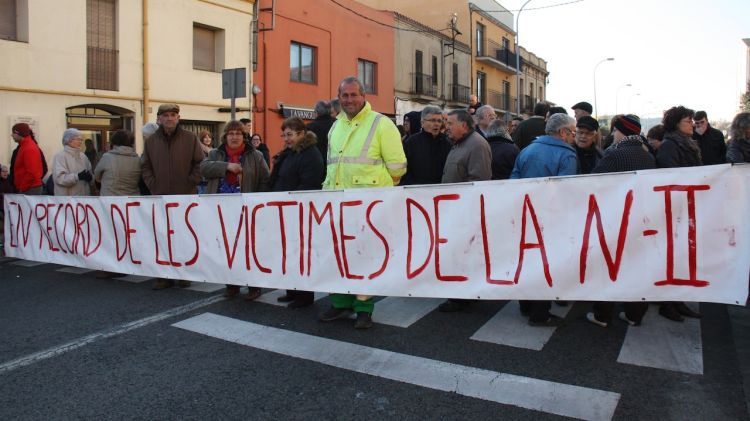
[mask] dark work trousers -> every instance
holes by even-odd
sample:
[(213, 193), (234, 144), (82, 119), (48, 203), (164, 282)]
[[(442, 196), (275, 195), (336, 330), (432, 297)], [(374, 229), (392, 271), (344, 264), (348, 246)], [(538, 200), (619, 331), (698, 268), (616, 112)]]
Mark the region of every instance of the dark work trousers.
[[(646, 312), (649, 304), (646, 302), (625, 302), (623, 305), (626, 316), (629, 320), (637, 324), (641, 323), (642, 319)], [(612, 315), (615, 304), (615, 302), (594, 302), (593, 307), (595, 318), (599, 321), (609, 324), (612, 320)]]
[(286, 295), (293, 298), (293, 300), (301, 303), (312, 304), (314, 301), (314, 292), (310, 291), (294, 290), (286, 290)]
[(526, 314), (529, 316), (529, 320), (533, 322), (543, 322), (548, 320), (550, 316), (551, 301), (542, 301), (520, 300), (519, 303), (522, 314)]

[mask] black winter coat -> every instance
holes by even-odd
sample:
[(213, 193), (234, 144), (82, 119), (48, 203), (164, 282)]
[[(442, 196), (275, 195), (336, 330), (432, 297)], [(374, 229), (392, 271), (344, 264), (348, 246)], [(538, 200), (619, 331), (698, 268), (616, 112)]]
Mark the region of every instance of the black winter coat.
[(307, 132), (304, 139), (298, 144), (291, 148), (286, 149), (275, 157), (274, 168), (271, 177), (271, 191), (320, 190), (325, 177), (326, 170), (323, 159), (316, 145), (316, 136), (311, 132)]
[(306, 130), (313, 132), (318, 140), (316, 145), (323, 158), (324, 162), (327, 160), (328, 134), (332, 125), (337, 120), (329, 115), (318, 116), (306, 126)]
[(601, 150), (597, 147), (593, 145), (588, 149), (579, 148), (576, 144), (575, 147), (578, 159), (578, 174), (589, 174), (596, 166), (599, 160), (602, 158), (603, 154)]
[(700, 148), (703, 165), (709, 165), (722, 164), (726, 162), (726, 154), (727, 148), (723, 133), (709, 125), (703, 135), (700, 135), (696, 132), (694, 132), (693, 137), (698, 143)]
[(514, 144), (512, 140), (503, 136), (489, 136), (488, 140), (492, 153), (492, 160), (491, 164), (492, 174), (491, 180), (509, 179), (517, 157), (520, 152), (519, 148)]
[(698, 145), (693, 139), (677, 132), (670, 132), (665, 134), (663, 141), (657, 152), (656, 159), (658, 168), (666, 168), (700, 166), (702, 162)]
[(655, 158), (648, 152), (638, 135), (628, 137), (607, 149), (603, 156), (591, 173), (605, 173), (651, 169), (656, 168)]
[(452, 145), (444, 134), (439, 134), (436, 138), (426, 132), (422, 131), (407, 138), (403, 145), (407, 163), (407, 171), (398, 185), (440, 184), (442, 179), (443, 171), (444, 166)]

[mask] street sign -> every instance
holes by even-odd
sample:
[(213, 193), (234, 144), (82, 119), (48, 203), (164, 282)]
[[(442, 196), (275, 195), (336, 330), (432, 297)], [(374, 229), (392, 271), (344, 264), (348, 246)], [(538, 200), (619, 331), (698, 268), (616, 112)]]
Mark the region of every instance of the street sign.
[(222, 70), (222, 94), (224, 99), (237, 98), (242, 98), (246, 97), (246, 68), (236, 68), (234, 69), (226, 69)]
[(226, 69), (222, 70), (222, 94), (224, 99), (231, 99), (231, 120), (235, 120), (235, 98), (242, 98), (246, 97), (246, 68), (236, 68), (234, 69)]

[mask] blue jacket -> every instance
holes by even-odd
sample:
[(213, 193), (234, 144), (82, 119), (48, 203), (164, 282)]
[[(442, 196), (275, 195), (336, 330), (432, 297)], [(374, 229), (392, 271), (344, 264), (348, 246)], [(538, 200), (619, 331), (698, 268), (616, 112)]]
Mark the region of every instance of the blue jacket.
[(517, 158), (510, 179), (558, 176), (573, 175), (577, 174), (577, 156), (574, 148), (561, 140), (548, 135), (537, 137), (530, 145), (523, 149)]

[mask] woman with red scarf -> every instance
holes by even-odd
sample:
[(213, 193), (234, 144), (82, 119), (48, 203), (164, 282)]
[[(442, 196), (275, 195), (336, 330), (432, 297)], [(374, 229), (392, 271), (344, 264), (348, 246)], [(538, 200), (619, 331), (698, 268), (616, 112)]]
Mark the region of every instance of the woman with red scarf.
[[(201, 174), (207, 181), (205, 194), (227, 193), (247, 193), (268, 191), (270, 171), (261, 152), (257, 151), (249, 142), (245, 142), (242, 123), (238, 121), (230, 121), (225, 126), (221, 140), (222, 144), (217, 148), (210, 151), (207, 157), (201, 164)], [(233, 285), (227, 285), (225, 293), (226, 297), (233, 297), (239, 294), (241, 286)], [(254, 300), (260, 296), (261, 290), (257, 287), (249, 287), (248, 295), (244, 298), (249, 301)]]

